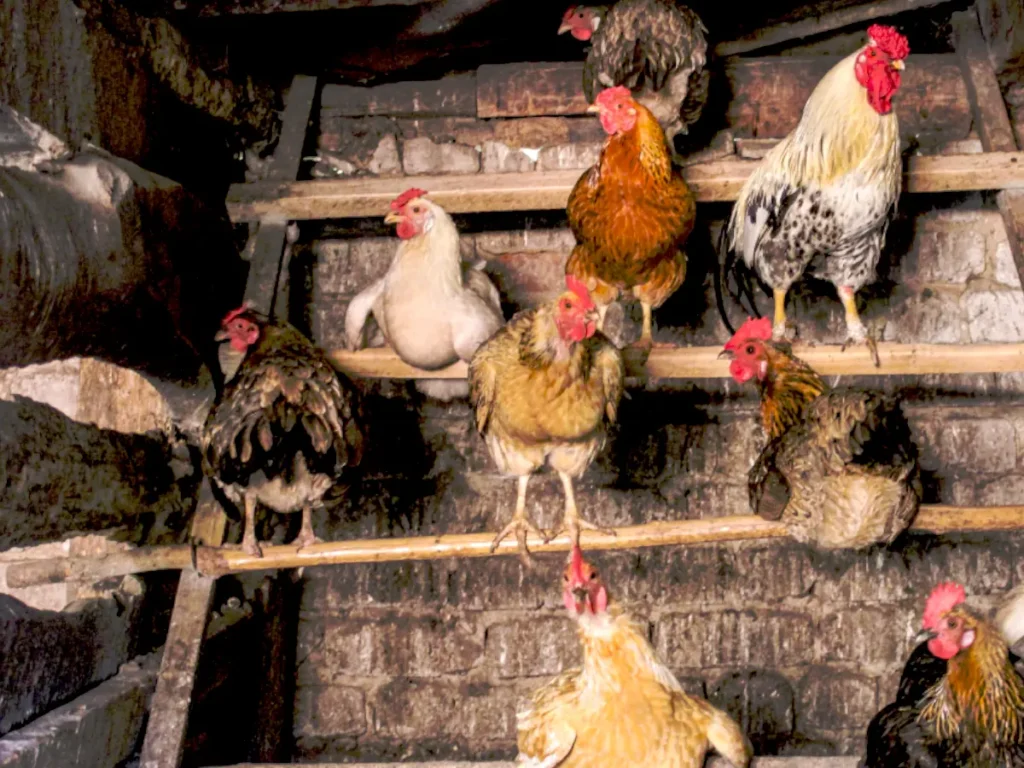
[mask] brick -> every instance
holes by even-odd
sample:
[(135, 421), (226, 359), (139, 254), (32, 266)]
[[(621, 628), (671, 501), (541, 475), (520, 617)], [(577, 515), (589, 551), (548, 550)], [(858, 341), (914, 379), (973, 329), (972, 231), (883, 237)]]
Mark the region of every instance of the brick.
[(537, 159), (537, 169), (542, 171), (553, 170), (578, 169), (584, 170), (597, 163), (603, 146), (603, 142), (586, 142), (582, 143), (563, 144), (542, 149)]
[(354, 295), (385, 274), (390, 266), (397, 248), (397, 241), (392, 238), (365, 238), (353, 240), (319, 240), (314, 247), (316, 262), (314, 277), (317, 293)]
[(534, 252), (556, 251), (569, 253), (575, 245), (575, 239), (570, 228), (544, 228), (507, 231), (496, 231), (480, 233), (475, 236), (477, 251), (482, 258), (489, 259), (504, 253), (536, 251)]
[(920, 431), (926, 439), (918, 441), (922, 465), (926, 468), (940, 468), (946, 471), (957, 469), (979, 472), (996, 473), (1012, 471), (1016, 465), (1016, 434), (1013, 426), (1008, 420), (980, 418), (976, 419), (950, 419), (918, 424)]
[(480, 170), (480, 159), (478, 151), (472, 147), (455, 143), (438, 144), (426, 137), (421, 137), (403, 141), (403, 169), (408, 175), (449, 173), (456, 174), (475, 173)]
[[(787, 543), (765, 546), (754, 545), (741, 547), (736, 555), (732, 584), (726, 586), (727, 593), (737, 595), (742, 604), (753, 602), (773, 602), (789, 597), (797, 597), (804, 594), (816, 576), (809, 561), (807, 548)], [(771, 578), (755, 578), (753, 574), (771, 574)]]
[(755, 664), (762, 668), (805, 663), (814, 650), (813, 622), (808, 615), (786, 611), (727, 611), (709, 613), (668, 614), (659, 621), (656, 629), (657, 649), (672, 667), (695, 668), (736, 664)]
[(570, 120), (559, 117), (535, 117), (529, 118), (493, 121), (495, 139), (513, 148), (537, 148), (571, 142)]
[(428, 118), (408, 119), (400, 118), (396, 120), (403, 139), (427, 137), (436, 142), (454, 142), (472, 147), (481, 145), (485, 141), (495, 139), (495, 122), (463, 117), (445, 117), (443, 118)]
[(535, 162), (526, 154), (501, 142), (495, 141), (485, 141), (481, 148), (481, 171), (486, 173), (523, 172), (533, 171)]
[(919, 612), (910, 602), (900, 605), (887, 605), (883, 607), (861, 607), (835, 611), (822, 618), (818, 624), (818, 634), (821, 652), (815, 657), (823, 661), (844, 661), (866, 664), (894, 663), (905, 658), (909, 650), (907, 641), (919, 628)]
[(962, 313), (957, 298), (945, 292), (936, 292), (926, 288), (920, 296), (915, 296), (898, 306), (893, 314), (887, 319), (883, 333), (883, 340), (901, 343), (960, 343), (963, 339), (963, 324)]
[(697, 546), (689, 547), (647, 549), (634, 554), (622, 552), (594, 553), (592, 560), (600, 569), (613, 596), (625, 603), (653, 606), (705, 605), (723, 602), (725, 595), (725, 586), (736, 571), (734, 553), (725, 547)]
[(965, 283), (973, 277), (979, 276), (985, 271), (986, 240), (983, 233), (974, 230), (963, 229), (952, 232), (934, 231), (922, 233), (916, 252), (916, 259), (908, 259), (904, 262), (903, 279), (908, 281), (917, 280), (925, 282)]
[(581, 663), (581, 651), (576, 629), (573, 622), (567, 615), (556, 617), (545, 617), (533, 616), (523, 619), (500, 622), (488, 627), (486, 634), (486, 653), (488, 665), (496, 670), (499, 677), (506, 678), (554, 675)]
[[(345, 329), (345, 317), (350, 300), (347, 296), (340, 294), (327, 293), (319, 296), (318, 301), (313, 309), (311, 328), (314, 342), (325, 349), (337, 349), (344, 348), (346, 344)], [(371, 315), (363, 332), (369, 346), (373, 344), (375, 334), (383, 339)]]
[(1024, 339), (1024, 295), (1020, 291), (998, 290), (980, 290), (968, 292), (961, 300), (966, 315), (972, 342), (1016, 342)]
[(1009, 475), (993, 481), (982, 486), (976, 496), (978, 504), (983, 506), (1018, 505), (1024, 497), (1024, 476), (1018, 475)]
[(817, 667), (799, 682), (799, 714), (801, 725), (813, 728), (834, 728), (838, 723), (850, 728), (863, 728), (878, 709), (876, 679), (867, 676)]
[(927, 595), (936, 584), (942, 581), (954, 580), (963, 584), (969, 595), (989, 594), (1001, 592), (1010, 587), (1013, 568), (1019, 558), (1016, 542), (1004, 536), (994, 537), (986, 534), (960, 534), (954, 537), (944, 537), (936, 542), (925, 543), (920, 563), (913, 563), (913, 552), (909, 553), (912, 566), (909, 572), (909, 581), (914, 590), (919, 612), (923, 609), (924, 601)]
[(365, 697), (363, 691), (353, 687), (331, 686), (299, 687), (296, 694), (294, 732), (296, 736), (335, 736), (360, 735), (366, 732), (367, 728)]
[(996, 281), (1004, 285), (1014, 288), (1021, 288), (1020, 276), (1013, 258), (1009, 243), (1005, 234), (1005, 228), (1001, 228), (993, 254), (994, 270), (994, 276)]
[(426, 733), (435, 739), (451, 739), (468, 743), (481, 739), (514, 739), (516, 703), (520, 695), (515, 688), (468, 681), (429, 681), (401, 678), (392, 681), (381, 687), (374, 698), (374, 730), (379, 735), (404, 740), (420, 738)]
[(727, 712), (738, 724), (751, 741), (756, 754), (778, 754), (791, 738), (795, 729), (795, 696), (792, 684), (788, 679), (776, 673), (753, 670), (733, 673), (725, 676), (716, 683), (708, 697), (711, 703)]

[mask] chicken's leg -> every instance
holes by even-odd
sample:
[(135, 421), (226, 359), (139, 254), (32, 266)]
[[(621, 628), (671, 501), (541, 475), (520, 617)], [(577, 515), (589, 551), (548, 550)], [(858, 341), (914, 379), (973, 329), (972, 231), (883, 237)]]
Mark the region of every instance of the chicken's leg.
[(323, 541), (316, 536), (312, 526), (311, 515), (313, 509), (309, 506), (304, 506), (302, 512), (302, 523), (300, 531), (294, 543), (301, 549)]
[(653, 339), (653, 310), (651, 304), (643, 300), (640, 301), (643, 314), (641, 337), (635, 342), (631, 346), (650, 351), (653, 347), (663, 348), (674, 348), (676, 345), (669, 343), (655, 343)]
[(568, 532), (571, 543), (578, 544), (581, 530), (591, 530), (613, 536), (617, 535), (615, 530), (596, 525), (579, 517), (571, 477), (566, 473), (559, 471), (558, 473), (563, 485), (565, 496), (565, 509), (563, 521), (560, 527), (551, 532), (545, 539), (550, 540), (560, 535), (564, 532)]
[(241, 548), (246, 554), (255, 557), (262, 557), (262, 551), (256, 538), (255, 531), (255, 514), (257, 503), (254, 493), (246, 492), (244, 496), (244, 507), (245, 517), (243, 537)]
[(838, 286), (837, 291), (845, 310), (848, 338), (843, 347), (843, 351), (850, 343), (865, 343), (869, 349), (876, 367), (880, 367), (880, 359), (878, 353), (876, 341), (868, 333), (859, 316), (855, 301), (855, 292), (853, 288), (846, 286)]
[(785, 310), (785, 301), (787, 293), (787, 289), (773, 289), (774, 307), (774, 313), (772, 333), (773, 340), (784, 340), (787, 336), (787, 318)]
[(512, 520), (495, 538), (491, 544), (490, 551), (494, 552), (501, 541), (514, 532), (518, 543), (519, 557), (526, 566), (531, 564), (527, 545), (527, 533), (531, 533), (542, 539), (546, 538), (542, 532), (527, 518), (525, 507), (527, 486), (530, 478), (529, 474), (518, 477), (518, 491), (515, 509)]

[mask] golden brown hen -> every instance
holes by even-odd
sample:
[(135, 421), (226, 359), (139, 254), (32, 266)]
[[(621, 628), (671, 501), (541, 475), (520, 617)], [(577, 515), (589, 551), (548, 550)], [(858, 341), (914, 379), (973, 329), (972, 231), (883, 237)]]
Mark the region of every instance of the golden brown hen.
[(623, 387), (624, 367), (620, 353), (596, 328), (596, 311), (584, 285), (567, 276), (568, 290), (553, 302), (519, 314), (478, 349), (469, 366), (470, 393), (478, 427), (496, 464), (503, 473), (518, 476), (518, 494), (513, 520), (495, 539), (492, 549), (511, 532), (517, 535), (521, 557), (527, 559), (526, 532), (548, 539), (557, 534), (543, 536), (526, 517), (525, 502), (529, 476), (547, 462), (560, 474), (566, 497), (563, 527), (576, 542), (581, 528), (596, 529), (594, 525), (578, 517), (572, 482), (583, 474), (605, 442), (608, 426), (614, 422)]
[(620, 86), (600, 92), (591, 111), (598, 111), (603, 128), (609, 135), (598, 163), (583, 174), (572, 189), (567, 208), (569, 222), (578, 243), (566, 264), (566, 273), (585, 282), (599, 310), (601, 329), (608, 306), (624, 293), (639, 300), (643, 310), (643, 328), (639, 345), (648, 349), (653, 345), (652, 310), (662, 305), (681, 285), (686, 273), (686, 256), (682, 249), (694, 225), (696, 210), (695, 199), (678, 169), (674, 168), (660, 126), (647, 108), (634, 101), (627, 88)]
[(660, 768), (699, 768), (712, 747), (738, 768), (746, 768), (751, 758), (751, 746), (736, 722), (706, 701), (685, 694), (672, 672), (660, 661), (647, 639), (646, 628), (637, 624), (610, 600), (605, 586), (594, 567), (584, 559), (578, 546), (573, 546), (563, 578), (563, 602), (577, 624), (583, 651), (583, 668), (568, 671), (536, 690), (528, 707), (518, 715), (518, 764), (535, 768), (605, 768), (609, 766), (656, 766)]

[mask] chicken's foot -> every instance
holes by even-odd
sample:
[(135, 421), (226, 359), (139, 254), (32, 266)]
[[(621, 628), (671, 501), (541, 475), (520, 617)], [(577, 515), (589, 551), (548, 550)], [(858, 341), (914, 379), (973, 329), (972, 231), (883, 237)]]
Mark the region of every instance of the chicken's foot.
[(774, 308), (774, 312), (772, 332), (772, 338), (776, 341), (787, 340), (790, 336), (787, 317), (785, 309), (785, 302), (787, 294), (787, 289), (773, 289)]
[(514, 533), (518, 542), (519, 559), (527, 566), (532, 565), (529, 551), (527, 547), (527, 534), (532, 532), (536, 537), (546, 541), (547, 537), (527, 518), (525, 509), (526, 493), (530, 475), (525, 475), (518, 478), (518, 491), (516, 505), (512, 520), (495, 538), (492, 542), (490, 550), (493, 553), (503, 539)]
[(312, 510), (310, 506), (304, 506), (302, 512), (302, 523), (300, 531), (294, 542), (300, 550), (311, 545), (323, 542), (320, 538), (316, 536), (312, 526), (312, 522), (311, 518)]
[(568, 533), (571, 543), (578, 545), (581, 531), (590, 530), (613, 536), (618, 535), (614, 529), (603, 527), (583, 519), (579, 516), (571, 477), (566, 473), (559, 471), (559, 476), (562, 482), (565, 494), (565, 510), (562, 524), (545, 537), (546, 541), (550, 541), (563, 533)]
[(255, 534), (255, 515), (257, 503), (256, 496), (247, 491), (244, 496), (244, 510), (245, 516), (243, 537), (241, 545), (242, 551), (251, 556), (261, 558), (263, 555)]
[(637, 341), (632, 343), (630, 347), (650, 352), (651, 348), (675, 348), (677, 345), (670, 343), (658, 342), (654, 342), (653, 337), (653, 326), (652, 309), (651, 305), (645, 302), (641, 301), (641, 306), (643, 314), (643, 320), (641, 336)]
[(854, 289), (846, 286), (840, 286), (837, 291), (846, 313), (846, 323), (849, 336), (840, 349), (844, 351), (849, 344), (866, 344), (871, 354), (875, 367), (880, 367), (880, 359), (877, 347), (877, 342), (868, 332), (859, 316), (854, 297)]

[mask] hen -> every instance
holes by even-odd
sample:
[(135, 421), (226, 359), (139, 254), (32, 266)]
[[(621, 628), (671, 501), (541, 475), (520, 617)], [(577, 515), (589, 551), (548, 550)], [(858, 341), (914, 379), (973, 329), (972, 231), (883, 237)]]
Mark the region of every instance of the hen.
[[(459, 360), (469, 361), (479, 346), (504, 324), (497, 288), (480, 269), (463, 264), (456, 225), (444, 209), (425, 198), (426, 192), (412, 187), (392, 202), (385, 223), (397, 225), (397, 233), (401, 241), (388, 273), (356, 295), (347, 309), (345, 323), (346, 340), (350, 350), (362, 347), (364, 326), (371, 311), (387, 341), (403, 361), (418, 368), (435, 371)], [(463, 381), (419, 380), (416, 386), (428, 395), (442, 399), (465, 396), (469, 390)]]
[(302, 526), (296, 542), (301, 548), (317, 541), (312, 526), (311, 511), (348, 468), (360, 464), (365, 436), (359, 399), (349, 380), (337, 374), (323, 353), (288, 323), (266, 323), (245, 306), (226, 315), (215, 339), (222, 343), (219, 356), (226, 382), (205, 423), (202, 445), (205, 469), (232, 502), (244, 504), (245, 520), (242, 549), (253, 556), (263, 556), (255, 535), (255, 513), (258, 502), (280, 513), (302, 512)]
[(558, 472), (566, 493), (563, 527), (575, 543), (582, 528), (600, 530), (578, 516), (572, 480), (581, 476), (605, 443), (608, 428), (615, 420), (624, 382), (624, 365), (619, 351), (595, 328), (596, 311), (585, 287), (571, 276), (566, 279), (568, 290), (553, 302), (519, 314), (478, 350), (469, 367), (469, 380), (477, 427), (501, 473), (518, 476), (518, 494), (512, 522), (493, 540), (492, 551), (505, 536), (516, 533), (521, 557), (528, 562), (526, 532), (548, 539), (558, 534), (543, 536), (527, 518), (525, 508), (527, 485), (531, 474), (547, 463)]
[(810, 367), (792, 355), (787, 344), (772, 341), (770, 320), (748, 320), (726, 344), (722, 354), (731, 358), (730, 373), (739, 384), (754, 380), (760, 392), (762, 424), (769, 441), (749, 473), (750, 505), (764, 519), (783, 521), (795, 539), (824, 549), (861, 548), (876, 543), (890, 543), (907, 527), (918, 509), (921, 491), (917, 458), (918, 454), (899, 400), (881, 394), (848, 390), (832, 391)]
[[(1024, 683), (1007, 646), (1019, 638), (1007, 636), (965, 606), (965, 591), (960, 584), (944, 583), (935, 587), (926, 602), (923, 620), (924, 632), (930, 639), (916, 647), (904, 668), (896, 701), (880, 711), (868, 725), (865, 768), (983, 768), (1017, 768), (1024, 765)], [(1011, 602), (1007, 607), (1017, 613), (1022, 607)]]
[(596, 570), (583, 557), (579, 547), (574, 545), (563, 578), (563, 601), (571, 617), (576, 621), (583, 652), (583, 669), (569, 670), (537, 690), (526, 710), (518, 714), (518, 764), (535, 768), (599, 768), (605, 766), (657, 766), (661, 768), (699, 768), (712, 747), (738, 768), (747, 768), (752, 748), (738, 725), (725, 713), (705, 701), (685, 694), (671, 671), (659, 659), (648, 641), (646, 627), (636, 624), (611, 600)]
[[(908, 40), (891, 27), (871, 25), (868, 44), (836, 64), (814, 88), (796, 128), (767, 154), (746, 181), (735, 204), (725, 235), (732, 253), (723, 260), (723, 271), (736, 280), (729, 290), (736, 295), (747, 277), (740, 263), (771, 287), (774, 297), (774, 339), (784, 338), (786, 331), (785, 298), (790, 287), (805, 271), (834, 284), (845, 309), (849, 341), (869, 343), (877, 363), (877, 353), (857, 312), (854, 293), (874, 280), (888, 224), (895, 210), (901, 187), (900, 134), (892, 103), (909, 50)], [(731, 331), (720, 296), (719, 306)]]
[(623, 292), (639, 300), (643, 310), (643, 328), (639, 345), (649, 349), (653, 345), (652, 310), (660, 306), (684, 281), (687, 260), (683, 247), (695, 223), (696, 207), (694, 197), (677, 168), (673, 168), (661, 129), (648, 109), (634, 101), (625, 87), (614, 87), (601, 92), (591, 110), (598, 112), (603, 129), (609, 134), (598, 163), (583, 174), (572, 189), (567, 208), (569, 222), (577, 241), (566, 266), (566, 273), (584, 281), (600, 311), (600, 330), (608, 307)]
[(705, 67), (708, 53), (707, 30), (700, 18), (688, 7), (666, 0), (621, 0), (609, 9), (605, 6), (572, 6), (565, 12), (558, 33), (570, 32), (579, 41), (593, 41), (584, 66), (583, 89), (588, 102), (592, 102), (600, 89), (621, 85), (631, 90), (637, 101), (649, 109), (662, 127), (669, 147), (674, 152), (675, 136), (688, 134), (691, 126), (700, 118), (708, 96), (710, 73)]

